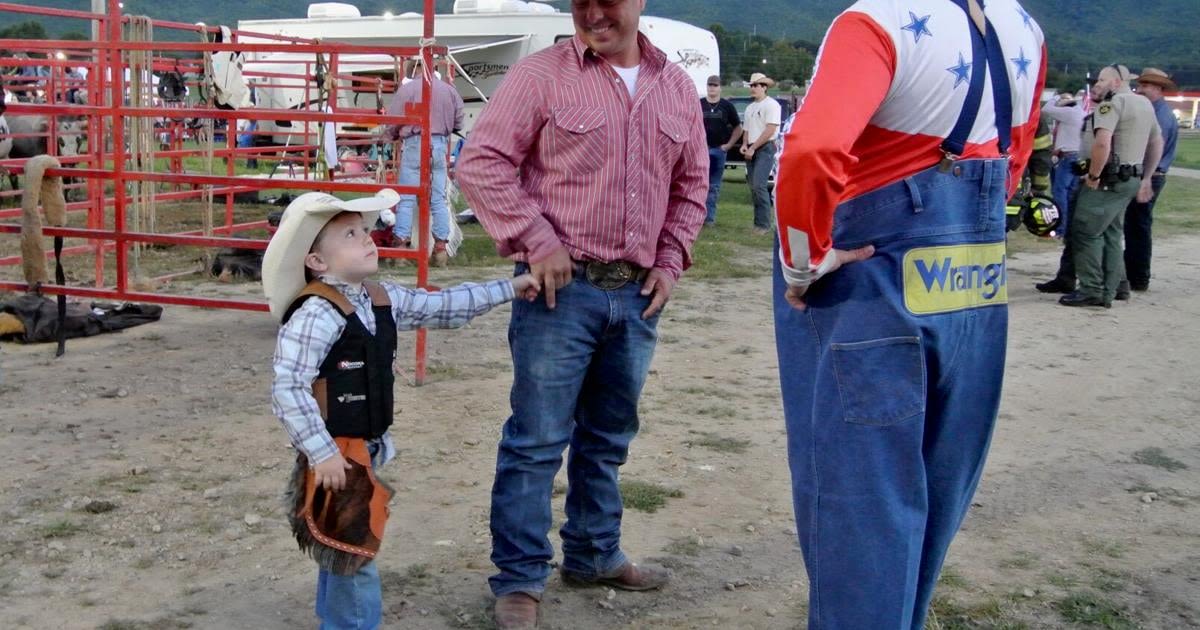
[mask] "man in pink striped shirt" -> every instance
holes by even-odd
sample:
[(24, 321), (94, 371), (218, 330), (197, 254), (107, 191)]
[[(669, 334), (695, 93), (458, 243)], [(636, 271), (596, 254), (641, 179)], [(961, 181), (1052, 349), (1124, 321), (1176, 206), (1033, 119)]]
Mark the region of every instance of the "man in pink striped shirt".
[(543, 299), (515, 306), (509, 331), (514, 367), (512, 413), (503, 430), (492, 497), (493, 560), (500, 572), (489, 580), (496, 599), (496, 621), (501, 628), (533, 628), (554, 552), (549, 540), (552, 482), (569, 443), (567, 521), (561, 528), (564, 580), (638, 590), (661, 587), (669, 577), (665, 569), (633, 565), (620, 549), (621, 498), (616, 477), (638, 427), (637, 403), (653, 354), (658, 316), (681, 272), (690, 265), (690, 249), (704, 219), (707, 188), (707, 147), (695, 88), (689, 77), (637, 31), (645, 0), (572, 0), (576, 35), (515, 64), (476, 124), (457, 168), (457, 180), (501, 253), (510, 256), (544, 283)]

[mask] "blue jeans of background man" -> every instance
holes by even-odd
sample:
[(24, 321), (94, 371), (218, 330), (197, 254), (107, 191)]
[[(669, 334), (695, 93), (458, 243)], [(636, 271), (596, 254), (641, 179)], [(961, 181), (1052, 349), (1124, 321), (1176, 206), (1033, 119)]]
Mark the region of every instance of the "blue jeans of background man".
[(727, 154), (721, 147), (710, 147), (708, 151), (709, 155), (709, 188), (706, 203), (707, 212), (705, 223), (709, 225), (715, 223), (719, 195), (723, 179), (724, 170)]
[(754, 226), (763, 229), (770, 229), (773, 210), (772, 191), (769, 181), (770, 176), (775, 164), (775, 142), (768, 142), (755, 151), (754, 155), (747, 163), (747, 181), (752, 193), (754, 213)]
[[(982, 470), (1000, 400), (1008, 320), (1003, 266), (974, 270), (961, 245), (988, 244), (988, 261), (1003, 262), (1007, 162), (1002, 160), (959, 160), (949, 173), (933, 168), (841, 204), (835, 212), (833, 247), (851, 249), (874, 244), (873, 257), (847, 266), (816, 282), (805, 295), (807, 310), (799, 311), (782, 299), (786, 288), (775, 256), (774, 288), (776, 333), (797, 528), (810, 586), (809, 629), (921, 630), (949, 544), (964, 518)], [(917, 316), (909, 305), (923, 291), (952, 301), (986, 278), (991, 280), (977, 296), (990, 299), (967, 308)], [(916, 265), (905, 256), (924, 255), (925, 265)], [(954, 249), (918, 252), (913, 249), (946, 246)]]
[[(375, 561), (370, 561), (352, 575), (343, 576), (319, 569), (315, 606), (315, 612), (320, 621), (320, 630), (372, 630), (380, 626), (382, 618), (382, 600), (380, 579)], [(368, 442), (373, 468), (378, 468), (379, 448), (377, 442)]]
[(1057, 235), (1063, 239), (1067, 238), (1070, 207), (1074, 192), (1079, 186), (1080, 178), (1072, 172), (1072, 166), (1077, 161), (1078, 152), (1067, 152), (1062, 154), (1052, 173), (1052, 192), (1053, 202), (1060, 212), (1061, 220)]
[[(430, 206), (433, 237), (438, 240), (448, 240), (450, 232), (449, 211), (446, 196), (447, 168), (447, 136), (436, 135), (432, 137), (431, 188)], [(402, 186), (418, 186), (420, 174), (420, 135), (414, 135), (403, 139), (399, 182)], [(403, 240), (411, 239), (413, 214), (417, 204), (416, 195), (401, 195), (401, 199), (396, 211), (396, 223), (393, 231), (396, 237)]]
[[(548, 309), (542, 296), (534, 302), (515, 300), (508, 334), (515, 374), (510, 399), (512, 414), (502, 429), (491, 506), (492, 560), (500, 571), (489, 580), (495, 596), (522, 591), (539, 598), (549, 574), (554, 550), (547, 536), (552, 524), (551, 499), (554, 479), (568, 445), (567, 470), (566, 521), (561, 528), (563, 569), (585, 576), (607, 576), (627, 562), (619, 544), (622, 504), (617, 470), (625, 461), (629, 445), (639, 428), (638, 401), (656, 344), (657, 315), (649, 320), (640, 319), (651, 298), (640, 295), (641, 284), (632, 282), (616, 290), (599, 290), (578, 274), (573, 282), (557, 291), (555, 310)], [(528, 270), (526, 265), (518, 265), (518, 274)]]

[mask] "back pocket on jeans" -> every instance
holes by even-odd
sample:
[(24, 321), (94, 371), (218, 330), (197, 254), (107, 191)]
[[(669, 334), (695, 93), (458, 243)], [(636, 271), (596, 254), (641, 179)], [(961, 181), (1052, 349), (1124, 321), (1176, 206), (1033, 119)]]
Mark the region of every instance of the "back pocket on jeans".
[(832, 343), (831, 349), (845, 421), (857, 424), (880, 426), (891, 426), (925, 413), (925, 373), (924, 358), (920, 338), (914, 337), (894, 337), (851, 343)]

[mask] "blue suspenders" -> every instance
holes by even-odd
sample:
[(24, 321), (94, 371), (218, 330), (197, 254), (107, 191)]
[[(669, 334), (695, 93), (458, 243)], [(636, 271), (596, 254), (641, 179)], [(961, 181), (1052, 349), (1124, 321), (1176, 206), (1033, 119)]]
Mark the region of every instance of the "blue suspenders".
[(941, 166), (944, 171), (963, 152), (971, 130), (976, 120), (983, 93), (985, 68), (991, 76), (999, 149), (1002, 154), (1007, 154), (1011, 144), (1012, 120), (1012, 95), (1003, 51), (994, 27), (985, 17), (986, 36), (976, 27), (968, 6), (968, 0), (951, 0), (966, 13), (972, 42), (971, 77), (967, 95), (957, 121), (941, 146), (944, 156)]

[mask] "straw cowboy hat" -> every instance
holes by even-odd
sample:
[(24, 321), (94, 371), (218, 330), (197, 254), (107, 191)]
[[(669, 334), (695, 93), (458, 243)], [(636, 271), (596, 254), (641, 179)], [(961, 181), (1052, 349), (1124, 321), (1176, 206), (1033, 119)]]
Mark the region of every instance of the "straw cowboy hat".
[(1148, 67), (1143, 69), (1140, 75), (1135, 75), (1131, 76), (1131, 80), (1135, 80), (1140, 84), (1146, 84), (1155, 85), (1167, 91), (1178, 91), (1178, 86), (1170, 79), (1168, 74), (1162, 70), (1152, 67)]
[(297, 197), (285, 210), (278, 229), (269, 242), (262, 263), (262, 283), (272, 316), (281, 321), (291, 303), (306, 285), (304, 260), (321, 230), (332, 218), (344, 211), (361, 213), (368, 225), (373, 226), (381, 211), (395, 206), (400, 200), (399, 194), (390, 189), (382, 189), (375, 196), (344, 200), (325, 193), (310, 192)]
[(752, 85), (756, 83), (761, 83), (765, 84), (770, 87), (775, 85), (775, 81), (769, 77), (761, 73), (753, 73), (750, 78), (749, 83)]

